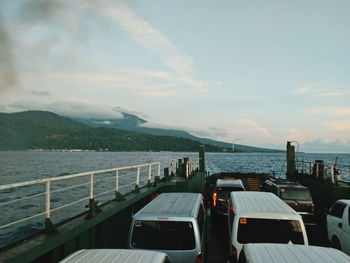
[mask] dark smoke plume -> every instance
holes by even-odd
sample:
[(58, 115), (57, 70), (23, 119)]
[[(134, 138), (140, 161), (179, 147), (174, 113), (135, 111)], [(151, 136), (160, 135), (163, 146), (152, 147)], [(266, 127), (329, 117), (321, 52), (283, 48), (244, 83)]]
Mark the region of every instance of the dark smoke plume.
[[(2, 15), (1, 10), (0, 11), (0, 92), (10, 88), (19, 87), (19, 77), (16, 59), (16, 42), (12, 36), (12, 33), (8, 25), (14, 22), (7, 23)], [(19, 8), (15, 22), (32, 24), (36, 22), (48, 22), (54, 19), (64, 7), (62, 1), (56, 0), (27, 0)], [(41, 46), (38, 56), (43, 54), (45, 49)], [(28, 49), (33, 49), (36, 47), (28, 47)], [(47, 51), (49, 48), (45, 47)]]
[(13, 52), (13, 42), (10, 35), (7, 30), (7, 29), (0, 16), (0, 91), (13, 87), (17, 86), (18, 84), (16, 69), (15, 62), (15, 58)]
[(27, 21), (31, 22), (36, 20), (43, 21), (51, 20), (56, 15), (57, 15), (64, 6), (63, 2), (58, 0), (27, 0), (23, 5), (20, 12), (20, 17), (23, 21)]

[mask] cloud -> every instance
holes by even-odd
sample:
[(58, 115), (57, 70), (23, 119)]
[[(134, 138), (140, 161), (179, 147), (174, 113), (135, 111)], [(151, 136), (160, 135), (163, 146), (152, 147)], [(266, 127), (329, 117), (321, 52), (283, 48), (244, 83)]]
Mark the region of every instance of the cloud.
[(340, 118), (346, 116), (350, 116), (350, 107), (330, 106), (326, 106), (322, 107), (318, 107), (306, 108), (304, 111), (305, 114), (309, 116), (314, 116), (318, 114), (323, 116), (328, 115), (334, 117)]
[(307, 84), (309, 85), (305, 85), (298, 88), (292, 91), (292, 93), (297, 94), (305, 94), (314, 93), (315, 91), (315, 85), (313, 84)]
[(179, 50), (171, 41), (168, 37), (153, 27), (145, 20), (138, 16), (135, 11), (121, 0), (118, 0), (114, 5), (106, 4), (101, 6), (101, 10), (105, 15), (114, 20), (117, 21), (124, 31), (137, 43), (142, 47), (149, 50), (158, 56), (167, 67), (174, 71), (177, 76), (177, 79), (188, 85), (196, 88), (200, 91), (206, 91), (207, 83), (194, 77), (195, 69), (193, 59)]
[(234, 122), (237, 128), (237, 132), (239, 132), (243, 134), (248, 133), (256, 133), (257, 136), (271, 136), (270, 133), (267, 128), (264, 127), (257, 122), (253, 120), (249, 119), (240, 119)]
[(50, 92), (49, 91), (39, 90), (35, 90), (31, 92), (33, 93), (31, 94), (38, 96), (49, 96), (50, 94)]
[(328, 125), (330, 128), (336, 131), (350, 131), (350, 121), (332, 121), (334, 122), (329, 122)]
[(140, 127), (155, 128), (159, 129), (174, 130), (178, 130), (185, 131), (191, 134), (192, 135), (205, 138), (217, 139), (221, 139), (225, 137), (227, 135), (227, 131), (225, 129), (216, 127), (209, 127), (205, 129), (195, 129), (190, 127), (175, 125), (167, 124), (163, 124), (151, 122), (147, 122), (140, 124)]
[(348, 89), (341, 89), (334, 87), (331, 85), (324, 84), (320, 84), (314, 83), (316, 84), (310, 84), (304, 85), (290, 92), (293, 94), (302, 95), (307, 95), (315, 97), (338, 97), (343, 96), (350, 95), (350, 90)]
[(18, 86), (19, 83), (17, 69), (17, 64), (15, 58), (13, 49), (14, 45), (13, 39), (6, 25), (1, 16), (1, 11), (0, 13), (0, 92), (3, 90)]
[(302, 143), (301, 146), (301, 151), (309, 152), (322, 153), (350, 153), (350, 141), (345, 141), (335, 140), (327, 141), (320, 139), (315, 139), (317, 140), (307, 141)]
[(90, 102), (77, 100), (63, 101), (51, 102), (43, 103), (40, 101), (33, 99), (28, 99), (24, 100), (20, 100), (11, 104), (6, 106), (6, 111), (11, 112), (23, 111), (28, 110), (38, 110), (49, 111), (65, 116), (69, 117), (92, 118), (112, 118), (121, 119), (124, 117), (123, 114), (117, 111), (112, 108), (100, 105), (95, 105)]
[(69, 73), (71, 72), (52, 73), (47, 77), (62, 81), (66, 81), (71, 84), (77, 84), (87, 86), (95, 86), (99, 88), (109, 88), (114, 90), (119, 89), (125, 92), (131, 92), (146, 97), (160, 97), (171, 96), (181, 91), (181, 89), (176, 83), (165, 81), (163, 76), (159, 78), (158, 75), (161, 72), (154, 72), (155, 74), (151, 76), (149, 71), (145, 74), (140, 73), (143, 71), (126, 71), (122, 70), (114, 74), (108, 73)]
[(342, 108), (338, 108), (334, 109), (334, 113), (339, 116), (350, 115), (350, 107), (340, 107)]

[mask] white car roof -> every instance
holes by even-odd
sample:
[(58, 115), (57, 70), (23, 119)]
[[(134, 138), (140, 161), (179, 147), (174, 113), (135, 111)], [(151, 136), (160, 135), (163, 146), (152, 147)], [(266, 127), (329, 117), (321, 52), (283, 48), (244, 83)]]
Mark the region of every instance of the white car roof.
[(239, 179), (232, 179), (232, 180), (230, 179), (226, 180), (222, 179), (218, 179), (216, 183), (216, 187), (240, 187), (244, 188), (242, 181)]
[(350, 262), (350, 257), (341, 251), (336, 249), (327, 247), (309, 246), (304, 245), (284, 244), (272, 244), (257, 243), (253, 244), (246, 244), (244, 247), (245, 254), (250, 263), (265, 263), (269, 262), (288, 263), (348, 263)]
[(133, 218), (156, 217), (162, 216), (163, 217), (180, 217), (195, 218), (201, 202), (202, 195), (198, 193), (163, 193), (148, 204), (134, 215)]
[(76, 252), (59, 262), (62, 263), (162, 263), (166, 257), (166, 253), (151, 251), (140, 250), (128, 249), (83, 249)]
[(261, 218), (272, 218), (299, 219), (302, 217), (294, 210), (278, 197), (272, 193), (267, 192), (245, 191), (240, 192), (231, 192), (231, 198), (234, 208), (236, 214), (240, 214), (241, 216)]

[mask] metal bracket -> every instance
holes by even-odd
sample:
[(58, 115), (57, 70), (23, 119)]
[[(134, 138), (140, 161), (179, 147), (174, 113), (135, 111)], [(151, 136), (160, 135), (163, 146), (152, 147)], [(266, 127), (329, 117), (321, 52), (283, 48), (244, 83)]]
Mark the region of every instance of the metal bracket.
[(102, 212), (102, 209), (98, 206), (98, 202), (96, 201), (92, 198), (93, 199), (89, 199), (89, 204), (85, 207), (89, 207), (89, 211), (87, 217), (85, 218), (89, 218), (87, 219), (94, 217), (98, 212)]
[(45, 233), (50, 234), (55, 234), (59, 233), (59, 232), (52, 222), (49, 218), (46, 218), (45, 221)]
[(118, 201), (123, 201), (126, 199), (124, 197), (120, 192), (116, 191), (116, 196), (115, 200)]

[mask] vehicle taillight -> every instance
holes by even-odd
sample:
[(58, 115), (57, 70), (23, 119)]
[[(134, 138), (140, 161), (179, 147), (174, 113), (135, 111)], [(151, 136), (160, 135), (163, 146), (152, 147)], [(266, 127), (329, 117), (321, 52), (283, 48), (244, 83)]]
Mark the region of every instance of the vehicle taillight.
[(217, 194), (215, 191), (213, 194), (213, 205), (215, 208), (217, 199)]
[(232, 244), (231, 251), (232, 261), (235, 262), (237, 262), (237, 250)]
[(196, 257), (195, 263), (202, 263), (202, 254), (198, 254)]
[(230, 207), (231, 212), (235, 213), (234, 212), (235, 210), (232, 204)]

